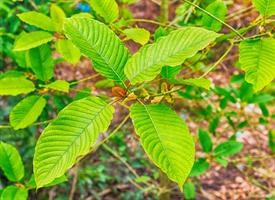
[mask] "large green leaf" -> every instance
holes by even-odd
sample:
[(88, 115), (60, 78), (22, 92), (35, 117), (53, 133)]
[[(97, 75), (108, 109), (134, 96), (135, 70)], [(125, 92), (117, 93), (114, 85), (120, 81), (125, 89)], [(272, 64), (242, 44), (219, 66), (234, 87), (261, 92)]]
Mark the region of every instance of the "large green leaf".
[(57, 80), (53, 82), (46, 85), (43, 85), (43, 87), (50, 89), (67, 93), (69, 92), (70, 84), (64, 80)]
[(78, 48), (73, 44), (71, 40), (58, 39), (55, 44), (56, 48), (57, 51), (62, 55), (64, 59), (73, 64), (76, 64), (79, 60), (81, 56), (81, 54)]
[(11, 145), (0, 141), (0, 167), (3, 171), (6, 177), (11, 181), (16, 182), (21, 180), (24, 176), (24, 168), (20, 155), (17, 150), (16, 148)]
[(162, 104), (149, 105), (133, 104), (130, 109), (130, 113), (137, 133), (140, 137), (141, 143), (145, 151), (152, 161), (172, 180), (178, 183), (181, 188), (192, 168), (194, 160), (195, 148), (192, 136), (191, 136), (185, 123), (177, 114), (168, 107)]
[(10, 114), (10, 122), (14, 129), (16, 130), (27, 127), (28, 126), (35, 122), (42, 112), (46, 104), (46, 100), (41, 96), (34, 95), (25, 98), (18, 103), (12, 110)]
[(271, 38), (262, 38), (264, 39), (250, 40), (241, 42), (240, 47), (240, 60), (241, 68), (246, 72), (245, 76), (245, 80), (249, 83), (253, 84), (254, 91), (256, 92), (260, 90), (270, 83), (274, 79), (275, 75), (275, 39)]
[(0, 95), (10, 95), (15, 96), (21, 94), (26, 94), (35, 90), (35, 87), (33, 83), (29, 80), (28, 80), (24, 77), (11, 77), (7, 76), (9, 77), (4, 77), (0, 79)]
[[(225, 4), (222, 0), (218, 0), (216, 1), (215, 1), (208, 6), (206, 8), (207, 11), (216, 17), (223, 21), (225, 20), (225, 17), (227, 13), (227, 8)], [(220, 31), (222, 27), (222, 23), (218, 21), (212, 17), (204, 13), (202, 19), (202, 23), (203, 27), (208, 28), (206, 29), (212, 30), (216, 32)]]
[(53, 35), (47, 32), (43, 31), (34, 31), (32, 32), (23, 34), (20, 38), (17, 39), (14, 45), (14, 51), (22, 51), (26, 50), (39, 46), (48, 42), (52, 40), (53, 39)]
[(55, 30), (58, 32), (62, 32), (63, 30), (63, 26), (66, 16), (66, 15), (62, 9), (58, 6), (55, 4), (51, 4), (50, 10), (50, 14), (55, 27)]
[(27, 200), (28, 196), (28, 190), (24, 188), (20, 187), (16, 187), (16, 186), (11, 185), (9, 186), (4, 189), (0, 199), (3, 200)]
[(34, 11), (31, 11), (27, 12), (20, 14), (17, 15), (22, 21), (29, 24), (45, 30), (50, 31), (55, 31), (55, 27), (53, 22), (51, 18), (41, 13)]
[(155, 78), (160, 72), (162, 67), (167, 65), (170, 66), (175, 66), (179, 65), (183, 63), (185, 59), (193, 56), (200, 50), (204, 48), (211, 42), (220, 35), (216, 33), (202, 28), (192, 27), (188, 27), (171, 32), (168, 36), (162, 37), (155, 43), (150, 45), (147, 45), (142, 48), (133, 56), (129, 59), (125, 67), (125, 73), (127, 77), (131, 82), (133, 84), (139, 83), (145, 81), (149, 81)]
[(201, 87), (205, 89), (209, 90), (211, 85), (211, 81), (207, 79), (203, 78), (191, 78), (187, 79), (173, 79), (169, 81), (172, 82), (174, 84), (183, 85), (181, 84), (185, 85), (189, 85), (199, 87)]
[(275, 15), (275, 1), (273, 0), (252, 0), (253, 3), (256, 8), (260, 13), (261, 15), (266, 16), (271, 16)]
[(27, 56), (28, 62), (31, 68), (34, 72), (38, 79), (42, 80), (43, 81), (47, 81), (53, 77), (54, 71), (54, 61), (53, 61), (51, 48), (47, 43), (36, 48), (30, 49)]
[(82, 53), (92, 59), (96, 71), (97, 71), (104, 76), (117, 82), (121, 84), (126, 78), (124, 74), (124, 67), (128, 59), (129, 53), (127, 49), (124, 45), (119, 39), (107, 26), (102, 23), (92, 19), (83, 18), (79, 18), (75, 17), (75, 18), (68, 19), (65, 23), (65, 33), (68, 38), (72, 40), (75, 45), (79, 48)]
[(118, 18), (119, 12), (118, 6), (115, 0), (87, 0), (93, 9), (97, 13), (102, 17), (104, 18), (104, 19), (107, 23), (111, 23), (112, 22)]
[(105, 131), (108, 127), (112, 118), (112, 115), (114, 111), (113, 107), (97, 97), (89, 97), (73, 102), (63, 109), (58, 115), (56, 120), (49, 124), (40, 137), (35, 148), (34, 163), (34, 172), (35, 180), (37, 184), (37, 189), (51, 182), (56, 178), (62, 176), (69, 168), (73, 166), (78, 158), (88, 153), (97, 140), (99, 133)]
[(145, 29), (141, 28), (131, 28), (123, 30), (123, 32), (126, 36), (126, 39), (130, 39), (142, 45), (145, 45), (150, 39), (150, 32)]

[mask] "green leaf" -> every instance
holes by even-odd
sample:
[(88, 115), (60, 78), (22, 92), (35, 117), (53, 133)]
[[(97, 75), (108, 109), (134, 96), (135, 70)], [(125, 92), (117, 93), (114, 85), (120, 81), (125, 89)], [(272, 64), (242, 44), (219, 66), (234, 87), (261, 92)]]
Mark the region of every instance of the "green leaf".
[(37, 184), (37, 188), (41, 188), (51, 182), (56, 178), (61, 176), (71, 167), (75, 164), (78, 158), (87, 154), (96, 142), (99, 134), (107, 129), (112, 119), (114, 108), (97, 97), (87, 97), (73, 102), (67, 106), (60, 112), (55, 120), (47, 126), (47, 127), (43, 132), (38, 141), (35, 149), (34, 162), (34, 172), (35, 180)]
[(272, 152), (275, 152), (275, 130), (270, 130), (269, 133), (269, 146)]
[(243, 149), (243, 144), (239, 142), (233, 141), (228, 141), (224, 142), (220, 144), (214, 149), (214, 154), (215, 152), (216, 157), (223, 157), (223, 156), (225, 157), (232, 156), (239, 152)]
[(170, 80), (170, 82), (172, 82), (174, 84), (183, 85), (181, 84), (185, 85), (189, 85), (203, 88), (209, 90), (211, 85), (211, 81), (207, 79), (203, 78), (191, 78), (187, 79), (180, 79), (176, 80), (178, 79)]
[(205, 158), (199, 158), (194, 164), (189, 176), (191, 177), (198, 176), (199, 176), (205, 173), (209, 168), (209, 164), (206, 160)]
[(228, 165), (228, 160), (218, 157), (214, 157), (214, 160), (218, 163), (224, 167), (227, 167)]
[(128, 59), (129, 55), (128, 49), (124, 45), (119, 39), (107, 26), (102, 23), (92, 19), (80, 18), (70, 18), (65, 23), (65, 33), (68, 38), (79, 48), (82, 53), (92, 59), (95, 70), (104, 76), (121, 84), (122, 84), (126, 78), (124, 74), (124, 67)]
[(35, 122), (42, 112), (46, 104), (46, 100), (41, 96), (34, 95), (25, 98), (18, 103), (12, 110), (10, 114), (10, 122), (13, 128), (16, 130), (28, 127), (30, 125), (34, 122)]
[(241, 69), (245, 71), (245, 79), (247, 82), (252, 84), (255, 92), (259, 91), (267, 85), (274, 79), (275, 75), (275, 39), (271, 38), (262, 38), (264, 39), (251, 40), (247, 40), (240, 43), (240, 59)]
[(208, 133), (204, 130), (200, 128), (199, 129), (198, 133), (199, 135), (199, 140), (202, 148), (205, 153), (207, 153), (211, 152), (213, 144), (211, 138)]
[[(225, 17), (227, 13), (227, 8), (224, 2), (220, 0), (217, 0), (210, 4), (206, 7), (206, 11), (207, 11), (219, 19), (223, 21), (225, 20)], [(204, 13), (203, 12), (202, 23), (203, 27), (208, 28), (206, 29), (212, 30), (216, 32), (218, 32), (220, 31), (222, 27), (222, 23), (221, 23), (212, 17)]]
[(94, 11), (100, 15), (100, 16), (104, 18), (104, 20), (108, 23), (110, 23), (114, 21), (118, 18), (119, 12), (118, 6), (115, 0), (87, 0)]
[(30, 11), (21, 14), (17, 14), (18, 17), (24, 22), (42, 29), (44, 30), (51, 31), (55, 31), (55, 27), (53, 22), (51, 18), (41, 13), (34, 11)]
[(63, 30), (63, 26), (66, 16), (66, 15), (62, 9), (58, 6), (55, 4), (51, 4), (50, 10), (50, 14), (56, 31), (61, 33)]
[(125, 67), (125, 74), (132, 84), (139, 83), (145, 81), (149, 81), (155, 78), (160, 72), (163, 66), (177, 66), (181, 64), (188, 58), (193, 56), (200, 50), (204, 48), (212, 42), (220, 35), (217, 33), (200, 28), (194, 27), (187, 27), (172, 32), (168, 35), (160, 38), (155, 44), (146, 45), (142, 48), (133, 56), (129, 59)]
[(185, 183), (183, 189), (183, 191), (185, 199), (189, 200), (194, 199), (195, 199), (196, 195), (196, 189), (193, 183), (189, 182), (187, 183)]
[(53, 39), (53, 35), (47, 32), (43, 31), (32, 31), (34, 32), (27, 33), (23, 35), (15, 42), (13, 51), (22, 51), (30, 49), (41, 45), (47, 43)]
[(275, 1), (273, 0), (252, 0), (252, 2), (253, 4), (260, 13), (263, 16), (267, 17), (275, 15)]
[(35, 90), (35, 87), (32, 81), (28, 80), (24, 77), (5, 77), (0, 79), (0, 95), (8, 95), (15, 96), (21, 94), (26, 94), (31, 92)]
[(110, 80), (105, 79), (103, 80), (98, 81), (93, 85), (97, 88), (111, 88), (115, 86), (114, 82)]
[(55, 90), (67, 93), (69, 92), (70, 85), (67, 81), (61, 80), (57, 80), (49, 84), (45, 85), (42, 86), (44, 87)]
[(71, 40), (60, 39), (56, 41), (55, 46), (57, 51), (62, 55), (64, 59), (73, 64), (75, 64), (80, 60), (81, 54), (79, 49), (73, 44)]
[(149, 105), (133, 104), (130, 109), (130, 114), (137, 133), (140, 137), (141, 143), (145, 151), (154, 164), (160, 168), (172, 181), (177, 182), (181, 189), (191, 169), (194, 161), (194, 155), (195, 151), (194, 142), (185, 123), (176, 113), (168, 107), (162, 104), (153, 104)]
[[(45, 188), (47, 187), (51, 187), (67, 181), (68, 181), (67, 177), (64, 175), (55, 179), (50, 183), (44, 186)], [(34, 189), (36, 188), (36, 184), (34, 176), (32, 175), (30, 179), (26, 185), (26, 187), (28, 187), (30, 189)]]
[(150, 39), (150, 32), (145, 29), (141, 28), (129, 28), (131, 29), (127, 29), (123, 30), (123, 32), (126, 36), (126, 39), (130, 39), (142, 45), (145, 45)]
[(38, 79), (42, 80), (43, 81), (47, 81), (53, 77), (54, 71), (54, 61), (53, 61), (51, 48), (48, 44), (44, 44), (44, 45), (29, 50), (27, 57), (29, 65), (34, 72)]
[(21, 157), (16, 148), (11, 145), (0, 141), (0, 167), (3, 171), (5, 175), (10, 181), (17, 182), (21, 180), (24, 176), (24, 167), (22, 162)]
[(12, 185), (7, 187), (6, 187), (3, 192), (1, 196), (1, 200), (27, 200), (28, 196), (28, 190), (24, 188), (18, 187)]
[(175, 79), (175, 78), (180, 72), (182, 68), (182, 66), (178, 66), (174, 67), (164, 66), (161, 71), (161, 76), (166, 79)]

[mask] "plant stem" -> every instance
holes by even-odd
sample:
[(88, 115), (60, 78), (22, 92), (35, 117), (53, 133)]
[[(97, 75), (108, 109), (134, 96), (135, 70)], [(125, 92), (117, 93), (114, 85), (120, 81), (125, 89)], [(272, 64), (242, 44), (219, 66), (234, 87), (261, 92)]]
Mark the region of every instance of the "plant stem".
[(95, 78), (99, 76), (101, 74), (95, 74), (93, 75), (92, 75), (88, 77), (86, 77), (77, 81), (75, 81), (69, 84), (71, 85), (75, 85), (79, 83), (87, 81)]
[[(54, 119), (49, 119), (51, 120), (47, 120), (39, 122), (34, 123), (30, 125), (28, 125), (30, 126), (28, 127), (41, 125), (49, 123)], [(8, 124), (9, 125), (0, 125), (0, 129), (5, 129), (12, 128), (12, 126)]]
[(161, 171), (160, 172), (160, 190), (158, 195), (159, 199), (160, 200), (170, 200), (170, 196), (171, 192), (169, 188), (170, 188), (170, 183), (171, 183), (169, 179), (166, 174)]
[(97, 146), (96, 144), (96, 147), (92, 149), (92, 152), (94, 152), (102, 145), (108, 140), (116, 133), (117, 133), (120, 128), (126, 123), (130, 116), (129, 113), (118, 126), (106, 137), (102, 140), (101, 141)]
[(199, 6), (195, 4), (194, 3), (187, 0), (183, 0), (187, 3), (195, 7), (203, 12), (214, 19), (221, 23), (227, 27), (235, 33), (242, 39), (244, 39), (244, 38), (238, 31), (228, 24), (218, 18), (211, 13), (207, 11)]
[(143, 22), (148, 23), (155, 24), (163, 26), (165, 26), (165, 24), (152, 20), (146, 19), (130, 19), (126, 21), (131, 22)]
[(169, 14), (169, 0), (161, 0), (160, 11), (160, 21), (162, 24), (166, 24), (168, 22)]
[(234, 44), (232, 41), (230, 46), (222, 56), (216, 61), (212, 67), (211, 67), (201, 76), (199, 77), (201, 78), (205, 77), (207, 74), (220, 64), (229, 53), (233, 47), (234, 45)]

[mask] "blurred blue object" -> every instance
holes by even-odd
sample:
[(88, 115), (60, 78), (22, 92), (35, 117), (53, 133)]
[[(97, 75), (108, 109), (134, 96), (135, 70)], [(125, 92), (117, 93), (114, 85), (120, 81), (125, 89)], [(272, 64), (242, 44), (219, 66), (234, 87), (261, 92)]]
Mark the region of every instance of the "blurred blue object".
[(81, 11), (84, 12), (90, 12), (91, 9), (89, 4), (83, 3), (78, 3), (76, 7), (76, 9)]

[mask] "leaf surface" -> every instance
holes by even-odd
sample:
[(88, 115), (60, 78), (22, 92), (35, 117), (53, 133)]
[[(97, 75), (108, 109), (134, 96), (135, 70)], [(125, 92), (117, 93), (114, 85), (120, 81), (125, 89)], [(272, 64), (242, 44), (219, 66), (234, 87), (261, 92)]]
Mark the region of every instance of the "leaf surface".
[(104, 18), (104, 19), (107, 23), (111, 23), (112, 22), (118, 18), (119, 12), (118, 6), (115, 0), (88, 0), (89, 3), (95, 12), (99, 14), (100, 16)]
[(3, 171), (6, 177), (11, 181), (16, 182), (21, 180), (24, 176), (24, 167), (20, 155), (15, 147), (9, 144), (0, 141), (0, 167)]
[(55, 27), (53, 22), (51, 18), (41, 13), (34, 11), (30, 11), (28, 12), (22, 13), (17, 15), (20, 19), (21, 20), (24, 22), (42, 29), (44, 30), (51, 31), (55, 31)]
[(154, 164), (158, 166), (172, 181), (177, 182), (180, 187), (181, 188), (191, 170), (194, 160), (195, 149), (193, 139), (184, 121), (173, 111), (168, 107), (162, 104), (153, 104), (149, 105), (133, 104), (130, 109), (130, 113), (136, 132), (140, 137), (141, 143), (145, 151)]
[(133, 56), (129, 59), (125, 67), (125, 74), (132, 84), (139, 83), (145, 81), (149, 81), (155, 78), (160, 72), (163, 66), (175, 66), (179, 65), (183, 63), (185, 59), (193, 56), (200, 50), (206, 47), (210, 43), (214, 41), (220, 34), (201, 28), (193, 27), (187, 27), (172, 32), (168, 35), (160, 38), (155, 44), (146, 45), (142, 48)]
[(10, 122), (13, 128), (16, 130), (28, 127), (30, 125), (34, 122), (35, 122), (42, 112), (46, 104), (46, 100), (41, 96), (34, 95), (25, 98), (18, 103), (12, 110), (10, 114)]
[(81, 53), (92, 59), (95, 70), (104, 76), (121, 84), (122, 84), (126, 78), (124, 74), (124, 67), (128, 59), (129, 54), (128, 50), (120, 40), (107, 26), (102, 23), (92, 19), (83, 18), (79, 18), (75, 17), (75, 18), (68, 19), (65, 23), (65, 33), (68, 38), (72, 40), (76, 47), (80, 49)]
[(70, 40), (58, 39), (55, 44), (56, 48), (57, 51), (62, 55), (64, 59), (73, 64), (75, 64), (80, 60), (81, 54), (79, 49), (73, 44), (71, 40)]
[(4, 189), (2, 194), (1, 195), (1, 200), (27, 200), (28, 196), (28, 192), (25, 188), (21, 188), (11, 185), (9, 186)]
[(273, 0), (252, 0), (252, 2), (253, 4), (260, 13), (262, 15), (267, 17), (275, 15), (275, 1)]
[(64, 174), (67, 170), (75, 164), (78, 158), (87, 154), (96, 142), (99, 134), (107, 129), (111, 121), (114, 110), (112, 106), (109, 105), (102, 100), (96, 97), (87, 97), (73, 102), (67, 106), (60, 112), (55, 120), (46, 127), (39, 139), (35, 148), (34, 163), (34, 174), (37, 188), (41, 188)]
[(53, 35), (47, 32), (43, 31), (34, 31), (32, 32), (23, 34), (16, 42), (15, 42), (13, 51), (22, 51), (30, 49), (41, 45), (47, 43), (53, 39)]
[(255, 40), (250, 40), (244, 41), (240, 43), (240, 58), (239, 60), (241, 65), (241, 69), (245, 71), (245, 80), (253, 85), (254, 92), (257, 92), (264, 88), (267, 85), (274, 79), (275, 75), (275, 39), (269, 38), (265, 38), (261, 39)]
[(8, 95), (15, 96), (21, 94), (26, 94), (31, 92), (35, 90), (35, 87), (32, 81), (28, 80), (24, 77), (5, 77), (0, 79), (0, 95)]

